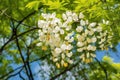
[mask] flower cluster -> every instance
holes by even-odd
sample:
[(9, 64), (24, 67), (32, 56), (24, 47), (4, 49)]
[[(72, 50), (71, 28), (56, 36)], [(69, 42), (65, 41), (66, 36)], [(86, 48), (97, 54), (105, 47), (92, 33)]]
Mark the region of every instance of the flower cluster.
[(72, 11), (67, 11), (67, 12), (62, 14), (61, 18), (58, 18), (56, 14), (57, 13), (51, 13), (53, 14), (47, 13), (49, 14), (42, 13), (42, 20), (39, 20), (38, 23), (38, 27), (40, 28), (38, 32), (39, 33), (39, 37), (40, 43), (38, 43), (38, 46), (40, 46), (43, 48), (41, 49), (46, 51), (48, 47), (48, 45), (51, 51), (51, 58), (58, 68), (59, 68), (62, 66), (66, 67), (70, 64), (72, 64), (75, 59), (72, 58), (75, 57), (79, 55), (82, 60), (82, 61), (87, 63), (91, 62), (93, 57), (95, 57), (95, 53), (96, 49), (106, 49), (108, 46), (109, 45), (108, 42), (110, 42), (111, 38), (111, 36), (109, 36), (107, 31), (103, 31), (100, 23), (98, 24), (95, 22), (89, 23), (87, 19), (86, 21), (84, 18), (84, 15), (81, 13), (80, 12), (78, 16), (77, 13), (71, 12)]

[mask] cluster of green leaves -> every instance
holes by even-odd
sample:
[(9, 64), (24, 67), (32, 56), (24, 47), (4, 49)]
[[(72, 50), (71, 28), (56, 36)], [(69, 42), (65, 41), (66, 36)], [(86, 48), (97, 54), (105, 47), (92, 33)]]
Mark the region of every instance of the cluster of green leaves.
[(95, 79), (101, 80), (105, 79), (106, 76), (108, 80), (119, 80), (120, 78), (120, 63), (116, 63), (112, 61), (114, 60), (112, 58), (108, 56), (104, 56), (102, 59), (102, 61), (99, 65), (98, 67), (98, 62), (96, 65), (96, 63), (90, 67), (94, 66), (92, 70), (93, 71), (90, 71), (89, 77), (90, 75), (90, 80), (97, 80)]

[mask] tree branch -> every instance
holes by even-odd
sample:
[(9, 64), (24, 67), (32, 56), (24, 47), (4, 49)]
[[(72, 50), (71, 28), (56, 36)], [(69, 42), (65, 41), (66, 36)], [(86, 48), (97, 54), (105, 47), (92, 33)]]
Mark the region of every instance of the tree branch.
[[(24, 65), (21, 66), (11, 71), (0, 77), (0, 79), (2, 79), (10, 74), (11, 74), (16, 71), (23, 67)], [(38, 58), (30, 62), (31, 65), (32, 63), (38, 61), (42, 59), (44, 59), (49, 55), (46, 55), (40, 58)]]
[[(34, 11), (32, 12), (26, 16), (21, 20), (19, 22), (17, 26), (16, 25), (16, 30), (22, 22), (37, 12), (35, 11)], [(40, 9), (44, 6), (42, 5), (38, 8)]]
[(16, 44), (18, 48), (20, 55), (25, 66), (26, 73), (29, 79), (30, 80), (31, 80), (30, 75), (29, 77), (29, 73), (26, 66), (26, 63), (22, 54), (21, 48), (20, 48), (17, 36), (17, 29), (14, 29), (15, 36), (16, 40)]
[(23, 66), (21, 70), (16, 73), (11, 75), (6, 78), (6, 80), (7, 80), (12, 77), (16, 76), (18, 74), (23, 70), (24, 66)]
[(97, 58), (94, 59), (98, 62), (98, 63), (105, 74), (105, 80), (109, 80), (108, 79), (107, 71)]
[(80, 61), (79, 61), (75, 64), (74, 64), (70, 67), (65, 69), (65, 70), (51, 78), (50, 80), (54, 80), (61, 75), (67, 73), (65, 72), (69, 71), (78, 65)]
[(15, 37), (12, 35), (10, 39), (0, 48), (0, 54), (1, 56), (2, 52), (6, 46), (7, 45), (12, 41), (16, 39), (17, 36), (17, 38), (25, 34), (38, 29), (40, 28), (33, 28), (31, 29), (19, 34)]

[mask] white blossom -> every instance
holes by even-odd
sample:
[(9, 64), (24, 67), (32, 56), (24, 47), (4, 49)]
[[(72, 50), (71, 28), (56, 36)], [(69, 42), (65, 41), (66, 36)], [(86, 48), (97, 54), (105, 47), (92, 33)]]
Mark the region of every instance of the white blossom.
[(62, 52), (60, 48), (55, 48), (55, 53), (60, 54)]
[[(66, 13), (63, 13), (61, 19), (56, 16), (58, 14), (54, 13), (50, 14), (51, 13), (42, 13), (41, 15), (43, 18), (43, 20), (38, 20), (38, 27), (40, 28), (38, 31), (38, 38), (40, 42), (36, 44), (36, 46), (41, 47), (44, 45), (47, 47), (49, 46), (50, 50), (49, 52), (53, 53), (49, 55), (51, 56), (51, 58), (56, 64), (56, 66), (57, 68), (66, 67), (70, 64), (72, 64), (74, 59), (72, 59), (73, 54), (72, 51), (75, 47), (76, 52), (82, 53), (82, 55), (80, 54), (81, 59), (82, 57), (82, 61), (87, 63), (93, 60), (92, 59), (91, 57), (95, 57), (94, 52), (95, 54), (96, 49), (101, 48), (102, 50), (106, 48), (107, 48), (108, 45), (111, 45), (112, 34), (111, 36), (107, 35), (111, 32), (105, 31), (103, 31), (102, 27), (102, 23), (91, 22), (91, 23), (87, 20), (84, 17), (83, 13), (79, 13), (79, 15), (77, 15), (77, 13), (70, 11), (66, 11)], [(109, 24), (109, 21), (107, 21), (103, 20), (103, 24)], [(71, 24), (76, 22), (81, 22), (79, 23), (74, 26)], [(97, 44), (98, 46), (95, 45)], [(72, 80), (72, 75), (71, 78)], [(46, 51), (48, 51), (47, 49)], [(87, 56), (87, 60), (86, 58)], [(87, 52), (84, 52), (85, 51)]]
[(63, 20), (67, 20), (67, 18), (66, 14), (63, 13), (62, 16)]
[(80, 19), (83, 19), (84, 17), (83, 13), (80, 13), (79, 16)]
[(64, 34), (65, 33), (63, 29), (60, 29), (60, 34)]
[(83, 48), (78, 48), (77, 50), (78, 52), (82, 52), (83, 50)]
[(71, 52), (70, 53), (66, 53), (67, 56), (70, 57), (74, 54)]
[(90, 27), (95, 27), (96, 26), (96, 22), (92, 22), (94, 23), (90, 23), (89, 26)]
[(83, 27), (81, 26), (77, 26), (76, 31), (79, 32), (83, 31)]
[(73, 13), (72, 16), (74, 21), (78, 21), (78, 17), (76, 13)]
[(97, 40), (97, 38), (95, 37), (94, 38), (93, 36), (92, 41), (94, 44)]
[(84, 45), (83, 42), (77, 42), (77, 46), (80, 47), (82, 47)]
[(65, 45), (67, 44), (62, 44), (61, 47), (62, 50), (65, 50), (67, 46)]
[(85, 26), (86, 24), (84, 20), (80, 20), (80, 24), (81, 26)]

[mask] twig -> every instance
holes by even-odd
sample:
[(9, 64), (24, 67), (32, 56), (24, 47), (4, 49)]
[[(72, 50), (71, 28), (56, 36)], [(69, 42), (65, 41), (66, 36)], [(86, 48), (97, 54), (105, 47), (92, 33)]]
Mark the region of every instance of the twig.
[(105, 74), (105, 80), (109, 80), (108, 79), (107, 71), (97, 58), (94, 59), (98, 62), (98, 63)]
[(78, 62), (70, 67), (65, 69), (65, 70), (51, 78), (50, 80), (54, 80), (61, 75), (67, 73), (65, 72), (69, 71), (75, 67), (79, 64), (79, 60)]

